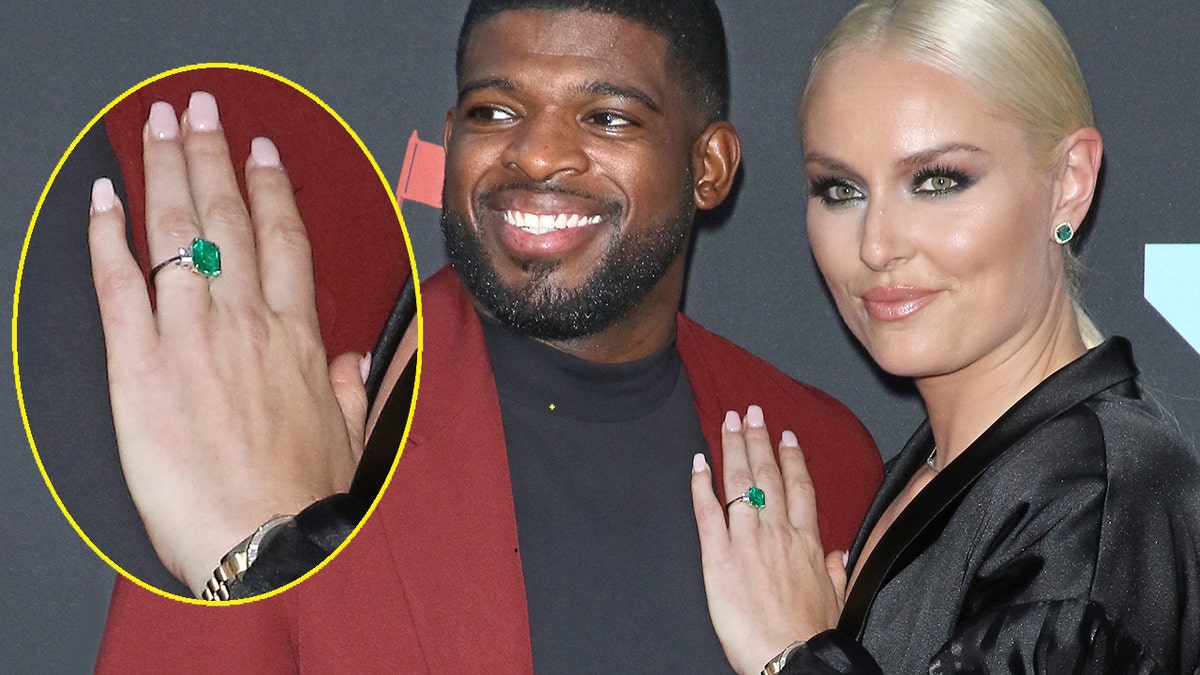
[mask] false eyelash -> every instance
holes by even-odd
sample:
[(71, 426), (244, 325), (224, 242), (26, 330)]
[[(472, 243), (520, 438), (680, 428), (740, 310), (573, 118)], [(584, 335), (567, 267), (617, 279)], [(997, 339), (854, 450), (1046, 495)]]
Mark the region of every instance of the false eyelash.
[(946, 194), (960, 191), (974, 184), (977, 180), (976, 176), (955, 168), (946, 165), (938, 164), (918, 170), (913, 174), (912, 187), (914, 191), (928, 179), (936, 177), (943, 177), (952, 179), (956, 185), (943, 191), (935, 192), (931, 194)]
[(854, 190), (858, 192), (862, 192), (861, 188), (845, 178), (841, 178), (832, 176), (824, 176), (810, 179), (809, 184), (809, 198), (819, 198), (825, 205), (838, 205), (844, 203), (843, 201), (831, 200), (827, 197), (829, 190), (835, 187), (846, 187)]

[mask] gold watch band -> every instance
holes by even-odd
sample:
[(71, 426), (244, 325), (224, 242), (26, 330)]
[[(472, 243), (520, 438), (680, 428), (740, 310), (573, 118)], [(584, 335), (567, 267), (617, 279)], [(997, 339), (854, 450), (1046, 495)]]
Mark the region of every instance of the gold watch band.
[(275, 515), (259, 527), (249, 536), (233, 547), (221, 560), (203, 590), (201, 596), (205, 601), (226, 601), (230, 599), (229, 585), (242, 579), (246, 572), (258, 557), (259, 549), (266, 535), (276, 528), (293, 520), (293, 515)]
[(764, 666), (762, 671), (762, 675), (777, 675), (782, 670), (791, 654), (798, 648), (804, 645), (806, 641), (800, 640), (789, 645), (781, 652)]

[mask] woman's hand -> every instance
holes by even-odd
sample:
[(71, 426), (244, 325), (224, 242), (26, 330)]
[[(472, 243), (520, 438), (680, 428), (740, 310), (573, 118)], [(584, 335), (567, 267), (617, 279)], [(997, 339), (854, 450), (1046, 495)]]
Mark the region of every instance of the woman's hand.
[(143, 275), (126, 244), (124, 211), (106, 178), (95, 182), (89, 236), (94, 280), (104, 329), (112, 408), (122, 467), (133, 498), (155, 548), (165, 565), (198, 595), (223, 554), (275, 514), (294, 514), (319, 499), (348, 488), (362, 447), (366, 403), (357, 358), (350, 354), (327, 366), (316, 313), (312, 267), (306, 234), (275, 145), (265, 139), (255, 139), (245, 170), (248, 208), (240, 193), (213, 97), (198, 91), (180, 122), (169, 104), (154, 103), (144, 133), (146, 225), (152, 263), (169, 260), (198, 237), (220, 245), (221, 273), (208, 278), (170, 262), (155, 274), (156, 305), (152, 307)]
[(819, 536), (813, 486), (793, 432), (783, 432), (777, 465), (761, 408), (751, 405), (743, 422), (734, 411), (727, 413), (723, 426), (723, 476), (726, 500), (734, 500), (754, 486), (762, 490), (766, 505), (760, 509), (743, 500), (728, 504), (728, 524), (725, 507), (713, 492), (711, 472), (702, 455), (696, 455), (693, 468), (692, 493), (700, 540), (707, 600), (713, 624), (728, 659), (738, 673), (758, 675), (766, 663), (793, 642), (809, 638), (836, 625), (845, 598), (846, 576), (841, 551), (825, 555)]

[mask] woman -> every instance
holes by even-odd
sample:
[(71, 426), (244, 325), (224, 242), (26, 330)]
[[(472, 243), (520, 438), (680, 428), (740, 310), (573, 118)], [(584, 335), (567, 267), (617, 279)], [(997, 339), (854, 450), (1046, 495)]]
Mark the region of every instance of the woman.
[(810, 191), (808, 226), (812, 249), (845, 323), (885, 371), (914, 378), (929, 417), (897, 456), (848, 557), (822, 555), (811, 489), (794, 436), (784, 431), (776, 464), (760, 409), (726, 416), (724, 494), (740, 497), (722, 505), (702, 456), (694, 464), (693, 487), (711, 615), (730, 662), (740, 673), (781, 672), (1200, 672), (1200, 462), (1140, 396), (1129, 344), (1119, 337), (1102, 342), (1073, 299), (1072, 242), (1092, 203), (1103, 148), (1081, 74), (1060, 27), (1037, 0), (867, 0), (842, 20), (816, 57), (800, 113)]

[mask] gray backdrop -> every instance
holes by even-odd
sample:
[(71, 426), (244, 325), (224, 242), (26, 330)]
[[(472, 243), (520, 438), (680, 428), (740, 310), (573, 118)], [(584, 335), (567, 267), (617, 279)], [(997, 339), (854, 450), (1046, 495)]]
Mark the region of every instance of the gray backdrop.
[[(347, 7), (299, 7), (272, 1), (252, 10), (241, 3), (126, 3), (121, 10), (78, 2), (5, 7), (0, 24), (0, 105), (3, 111), (0, 218), (0, 276), (4, 297), (13, 298), (21, 247), (41, 191), (63, 152), (91, 117), (125, 89), (162, 71), (195, 62), (230, 61), (263, 67), (296, 81), (330, 104), (357, 131), (391, 180), (397, 179), (410, 133), (438, 143), (445, 109), (453, 100), (452, 43), (465, 2), (371, 1)], [(742, 132), (745, 160), (742, 188), (727, 220), (703, 226), (692, 261), (686, 308), (697, 319), (795, 375), (838, 396), (863, 418), (887, 457), (899, 449), (921, 414), (906, 385), (881, 378), (846, 337), (807, 253), (803, 225), (803, 180), (792, 114), (809, 58), (821, 36), (853, 2), (723, 1), (733, 60), (733, 120)], [(1200, 6), (1179, 0), (1132, 4), (1108, 0), (1057, 0), (1049, 3), (1069, 34), (1091, 87), (1106, 145), (1105, 183), (1086, 250), (1086, 300), (1102, 329), (1132, 338), (1147, 382), (1193, 440), (1200, 428), (1200, 357), (1179, 332), (1200, 345), (1195, 311), (1198, 286), (1181, 284), (1171, 290), (1177, 300), (1173, 326), (1143, 298), (1144, 244), (1200, 242), (1194, 200), (1200, 167), (1200, 97), (1196, 87), (1200, 64)], [(44, 486), (26, 440), (10, 369), (5, 369), (0, 410), (3, 551), (0, 555), (0, 670), (79, 673), (92, 669), (114, 573), (75, 535)], [(442, 264), (434, 208), (410, 201), (403, 206), (423, 277)], [(80, 234), (84, 235), (87, 194), (80, 194)]]

